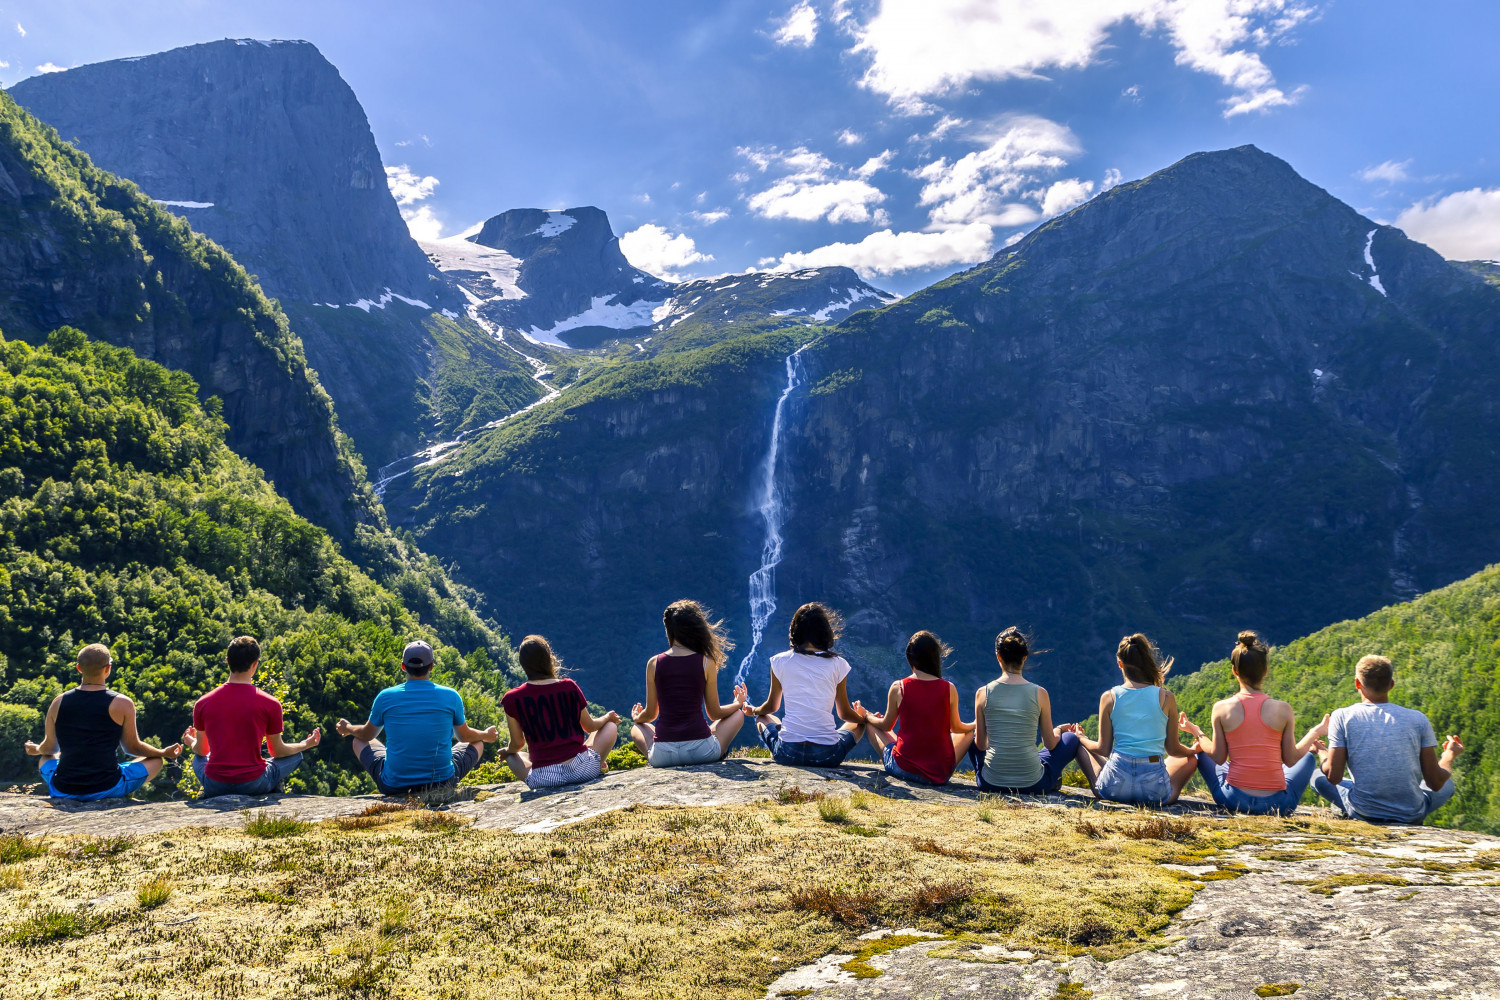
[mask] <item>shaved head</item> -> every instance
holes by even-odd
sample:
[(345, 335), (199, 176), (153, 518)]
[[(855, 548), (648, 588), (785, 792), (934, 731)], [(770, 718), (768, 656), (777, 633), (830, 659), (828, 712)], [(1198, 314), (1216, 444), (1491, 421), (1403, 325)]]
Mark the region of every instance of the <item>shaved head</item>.
[(95, 643), (84, 647), (79, 653), (77, 659), (77, 666), (83, 674), (90, 676), (96, 676), (104, 672), (113, 663), (109, 649), (103, 644)]

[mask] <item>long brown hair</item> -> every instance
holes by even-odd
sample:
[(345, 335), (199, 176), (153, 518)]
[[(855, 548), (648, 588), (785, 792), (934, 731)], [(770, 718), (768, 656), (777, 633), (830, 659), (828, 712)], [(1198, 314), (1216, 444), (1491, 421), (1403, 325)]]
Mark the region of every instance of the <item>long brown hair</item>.
[(1160, 686), (1174, 661), (1172, 657), (1161, 660), (1157, 649), (1144, 634), (1138, 633), (1122, 638), (1117, 649), (1117, 658), (1124, 667), (1126, 677), (1138, 683)]
[(789, 632), (790, 644), (796, 651), (818, 656), (831, 657), (838, 655), (833, 649), (842, 632), (843, 621), (838, 613), (818, 602), (810, 602), (799, 607), (792, 617)]
[(696, 601), (683, 599), (674, 602), (663, 611), (663, 622), (668, 642), (691, 650), (703, 656), (717, 667), (723, 665), (727, 652), (733, 648), (733, 642), (728, 638), (723, 621), (710, 621), (710, 612)]
[(943, 658), (951, 654), (953, 650), (931, 631), (922, 630), (912, 635), (905, 648), (905, 656), (910, 667), (914, 670), (941, 677)]
[(1257, 688), (1263, 683), (1268, 671), (1268, 647), (1254, 631), (1245, 630), (1239, 633), (1236, 645), (1230, 655), (1231, 662), (1238, 677), (1253, 688)]
[(557, 678), (561, 664), (554, 654), (547, 639), (539, 635), (527, 635), (517, 649), (519, 663), (528, 680), (540, 680)]

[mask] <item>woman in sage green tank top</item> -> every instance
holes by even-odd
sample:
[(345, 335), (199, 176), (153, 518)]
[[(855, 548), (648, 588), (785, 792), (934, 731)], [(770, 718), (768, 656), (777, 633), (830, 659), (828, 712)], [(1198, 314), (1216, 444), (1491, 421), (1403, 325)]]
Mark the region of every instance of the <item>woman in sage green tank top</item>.
[[(1058, 791), (1066, 765), (1084, 753), (1077, 737), (1066, 725), (1053, 728), (1049, 697), (1045, 689), (1024, 679), (1022, 672), (1029, 653), (1029, 640), (1017, 627), (1008, 628), (996, 637), (995, 655), (1002, 669), (1001, 676), (978, 690), (975, 697), (976, 731), (972, 755), (979, 789), (1012, 794), (1042, 794)], [(1040, 751), (1037, 746), (1039, 731), (1043, 745)]]

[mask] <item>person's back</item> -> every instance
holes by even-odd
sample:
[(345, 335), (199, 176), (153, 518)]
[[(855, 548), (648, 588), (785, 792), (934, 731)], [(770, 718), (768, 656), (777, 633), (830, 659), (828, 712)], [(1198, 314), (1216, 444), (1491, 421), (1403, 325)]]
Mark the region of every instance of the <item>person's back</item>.
[(1029, 787), (1040, 781), (1043, 775), (1043, 767), (1037, 752), (1037, 738), (1040, 716), (1040, 708), (1037, 685), (1028, 681), (1021, 683), (1008, 683), (1001, 677), (985, 686), (984, 711), (987, 741), (982, 770), (983, 779), (990, 785), (1013, 788)]
[(1419, 820), (1426, 812), (1427, 803), (1422, 791), (1421, 753), (1423, 748), (1437, 745), (1432, 725), (1423, 713), (1387, 702), (1356, 704), (1333, 711), (1329, 731), (1329, 746), (1346, 748), (1348, 765), (1354, 779), (1349, 801), (1358, 814), (1369, 819), (1405, 822)]
[(406, 681), (381, 691), (372, 705), (369, 722), (384, 728), (385, 761), (382, 782), (392, 788), (413, 788), (448, 782), (454, 777), (454, 728), (465, 721), (463, 699), (454, 689), (437, 684), (426, 678), (409, 677)]
[(1283, 762), (1283, 730), (1270, 728), (1262, 718), (1269, 698), (1262, 692), (1242, 693), (1235, 695), (1243, 714), (1243, 721), (1235, 728), (1226, 730), (1224, 737), (1229, 749), (1227, 780), (1233, 787), (1255, 791), (1283, 791), (1287, 786)]
[(770, 658), (771, 673), (781, 684), (784, 697), (784, 714), (782, 722), (781, 738), (786, 741), (831, 745), (839, 741), (839, 727), (834, 721), (838, 685), (850, 672), (849, 664), (840, 656), (827, 656), (805, 653), (791, 648)]
[(224, 785), (248, 784), (264, 777), (268, 761), (262, 754), (262, 745), (267, 736), (283, 733), (283, 707), (277, 699), (250, 683), (225, 683), (200, 697), (193, 708), (193, 726), (206, 736), (208, 758), (204, 770), (205, 777)]
[(1113, 731), (1113, 751), (1126, 757), (1143, 758), (1161, 758), (1165, 753), (1165, 743), (1167, 716), (1161, 705), (1162, 689), (1156, 685), (1137, 687), (1118, 685), (1112, 689), (1115, 699), (1110, 718)]
[(712, 735), (704, 710), (706, 679), (704, 656), (700, 654), (674, 655), (663, 653), (656, 657), (654, 677), (659, 712), (655, 726), (655, 740), (666, 743), (704, 740)]
[(893, 758), (901, 770), (915, 774), (937, 786), (949, 781), (955, 765), (955, 753), (950, 730), (952, 684), (938, 676), (930, 679), (909, 676), (901, 681), (901, 699), (898, 706), (896, 723), (897, 727)]
[(64, 693), (60, 699), (55, 723), (60, 759), (51, 781), (52, 788), (69, 795), (90, 795), (113, 788), (121, 780), (117, 754), (124, 727), (110, 716), (110, 705), (120, 695), (112, 690), (83, 690), (75, 688)]

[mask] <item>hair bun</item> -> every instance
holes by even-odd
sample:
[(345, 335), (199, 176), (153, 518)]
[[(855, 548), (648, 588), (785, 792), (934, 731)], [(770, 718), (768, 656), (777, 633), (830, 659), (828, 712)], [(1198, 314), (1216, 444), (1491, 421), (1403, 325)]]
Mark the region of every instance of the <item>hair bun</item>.
[(1254, 648), (1260, 641), (1257, 633), (1251, 630), (1247, 630), (1239, 633), (1237, 638), (1238, 644), (1246, 648)]

